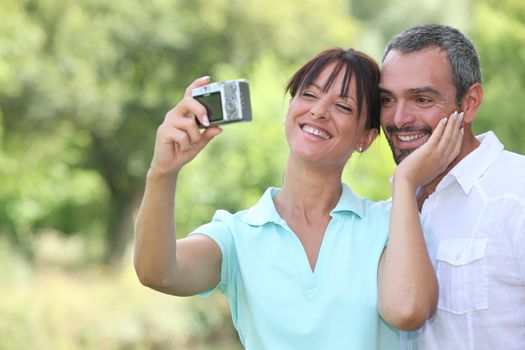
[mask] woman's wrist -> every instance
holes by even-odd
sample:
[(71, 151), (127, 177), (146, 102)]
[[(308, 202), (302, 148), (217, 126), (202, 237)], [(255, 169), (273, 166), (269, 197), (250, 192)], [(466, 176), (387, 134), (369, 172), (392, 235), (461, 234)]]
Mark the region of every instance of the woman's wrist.
[(170, 186), (170, 187), (176, 183), (178, 175), (178, 171), (169, 173), (160, 171), (154, 167), (149, 167), (147, 174), (147, 183), (165, 186)]
[(393, 180), (393, 188), (399, 190), (406, 189), (415, 193), (416, 190), (419, 185), (415, 183), (416, 182), (404, 173), (399, 171), (398, 173), (397, 168), (394, 173)]

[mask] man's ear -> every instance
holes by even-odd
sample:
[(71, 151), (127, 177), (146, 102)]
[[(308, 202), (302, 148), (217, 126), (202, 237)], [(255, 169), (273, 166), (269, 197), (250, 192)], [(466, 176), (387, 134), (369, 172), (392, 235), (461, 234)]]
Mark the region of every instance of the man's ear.
[(356, 149), (360, 151), (358, 152), (363, 152), (369, 148), (372, 143), (378, 135), (378, 129), (373, 128), (369, 130), (364, 131), (366, 132), (365, 133), (357, 144)]
[(470, 87), (464, 97), (461, 105), (462, 109), (461, 109), (464, 114), (464, 122), (469, 124), (473, 122), (480, 107), (483, 97), (483, 89), (481, 83), (475, 83)]

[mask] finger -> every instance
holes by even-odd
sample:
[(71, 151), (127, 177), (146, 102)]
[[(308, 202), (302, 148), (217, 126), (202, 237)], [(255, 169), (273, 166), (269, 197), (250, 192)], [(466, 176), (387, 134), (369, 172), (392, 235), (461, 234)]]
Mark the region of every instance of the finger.
[(173, 128), (169, 134), (174, 143), (177, 145), (177, 149), (181, 152), (186, 152), (193, 148), (194, 147), (192, 143), (190, 142), (189, 138), (188, 133), (185, 132), (179, 129)]
[(436, 126), (433, 131), (429, 139), (426, 144), (430, 146), (435, 147), (439, 142), (442, 136), (449, 118), (444, 117), (446, 118), (441, 119)]
[(207, 145), (212, 139), (224, 131), (219, 127), (218, 126), (214, 126), (214, 127), (207, 128), (201, 135), (201, 139), (198, 145), (201, 148)]
[(462, 144), (464, 131), (463, 128), (460, 128), (458, 133), (457, 142), (454, 143), (449, 155), (448, 162), (449, 160), (449, 163), (455, 160), (456, 159), (460, 152)]
[(193, 145), (198, 143), (201, 138), (201, 134), (198, 128), (196, 121), (192, 118), (175, 118), (171, 119), (168, 119), (167, 122), (171, 127), (183, 131), (187, 134), (189, 142)]
[(197, 101), (191, 98), (186, 98), (170, 111), (166, 114), (165, 122), (173, 127), (181, 129), (185, 131), (189, 134), (191, 143), (197, 143), (200, 138), (200, 132), (197, 124), (195, 120), (195, 115), (202, 119), (206, 114), (206, 108)]
[(459, 155), (463, 141), (464, 131), (462, 124), (463, 118), (463, 113), (460, 113), (458, 120), (456, 123), (454, 137), (450, 144), (450, 152), (449, 157), (451, 163), (458, 155)]
[[(197, 118), (200, 123), (206, 127), (210, 126), (206, 107), (198, 101), (192, 97), (191, 90), (196, 87), (204, 85), (209, 82), (209, 77), (203, 77), (193, 82), (186, 90), (184, 99), (185, 103), (181, 107), (186, 108), (179, 112), (184, 112), (183, 115), (190, 118)], [(178, 111), (176, 108), (175, 110), (177, 113)]]
[(437, 146), (438, 150), (443, 153), (447, 151), (450, 145), (450, 143), (454, 135), (455, 128), (455, 124), (457, 120), (458, 113), (455, 111), (447, 118), (447, 122), (440, 138), (438, 141)]
[(461, 127), (463, 118), (463, 113), (459, 113), (455, 112), (449, 119), (443, 136), (438, 147), (442, 148), (445, 156), (448, 157), (454, 154), (461, 137), (460, 132)]
[(222, 132), (222, 128), (215, 126), (206, 129), (201, 135), (201, 137), (198, 143), (189, 146), (182, 144), (177, 144), (178, 149), (182, 152), (186, 152), (191, 155), (195, 155), (199, 153), (211, 140)]
[[(159, 127), (158, 132), (158, 137), (159, 141), (165, 144), (178, 144), (181, 150), (185, 151), (190, 148), (194, 144), (199, 143), (200, 135), (195, 124), (191, 125), (191, 121), (184, 118), (179, 117), (174, 120), (166, 119), (164, 123)], [(197, 130), (197, 135), (193, 141), (191, 138), (190, 133), (191, 128)]]
[(210, 81), (210, 77), (208, 76), (204, 76), (199, 78), (198, 78), (191, 83), (186, 89), (184, 95), (184, 97), (192, 97), (192, 90), (198, 87), (208, 84)]
[(196, 100), (191, 97), (184, 97), (181, 101), (166, 114), (165, 118), (172, 118), (182, 117), (187, 118), (194, 119), (194, 116), (202, 116), (207, 114), (206, 108), (200, 103)]
[(207, 114), (207, 109), (200, 102), (195, 99), (192, 98), (190, 102), (189, 103), (193, 112), (194, 113), (189, 116), (193, 119), (193, 122), (195, 117), (198, 119), (201, 124), (207, 127), (209, 126), (209, 120)]
[(464, 113), (462, 112), (458, 114), (453, 126), (453, 138), (451, 142), (452, 148), (454, 153), (458, 145), (460, 146), (462, 141), (463, 131), (462, 127), (464, 115)]

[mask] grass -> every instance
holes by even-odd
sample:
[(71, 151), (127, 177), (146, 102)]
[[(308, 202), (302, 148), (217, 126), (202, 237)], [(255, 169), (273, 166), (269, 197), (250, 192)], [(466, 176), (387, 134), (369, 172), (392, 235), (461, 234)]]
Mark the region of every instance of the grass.
[[(0, 337), (2, 350), (46, 349), (61, 350), (92, 349), (117, 349), (144, 350), (148, 349), (207, 350), (242, 350), (232, 325), (227, 304), (222, 295), (213, 295), (208, 298), (199, 297), (181, 298), (165, 295), (142, 286), (137, 280), (129, 257), (124, 269), (117, 273), (105, 270), (99, 266), (78, 266), (71, 268), (72, 264), (62, 259), (37, 259), (35, 264), (30, 264), (14, 251), (7, 243), (0, 241)], [(67, 256), (66, 252), (62, 255), (59, 248), (68, 246), (55, 243), (54, 253), (48, 256)]]

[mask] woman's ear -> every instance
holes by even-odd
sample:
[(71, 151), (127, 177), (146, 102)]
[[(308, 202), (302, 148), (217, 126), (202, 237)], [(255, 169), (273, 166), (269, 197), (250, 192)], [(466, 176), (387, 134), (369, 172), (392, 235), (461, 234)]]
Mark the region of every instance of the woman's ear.
[(378, 135), (378, 129), (372, 128), (374, 129), (366, 130), (365, 133), (356, 145), (356, 150), (361, 153), (368, 149), (372, 143)]
[(464, 114), (464, 122), (469, 124), (473, 122), (480, 107), (483, 97), (483, 89), (481, 83), (475, 83), (468, 89), (463, 99), (461, 106), (461, 110)]

